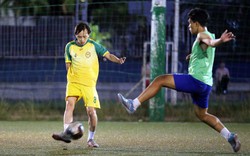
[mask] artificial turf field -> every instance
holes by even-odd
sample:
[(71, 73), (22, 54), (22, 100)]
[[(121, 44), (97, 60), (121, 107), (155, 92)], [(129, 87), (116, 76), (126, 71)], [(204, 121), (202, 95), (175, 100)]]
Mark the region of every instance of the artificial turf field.
[[(101, 156), (105, 155), (124, 156), (131, 155), (129, 156), (146, 155), (150, 156), (161, 155), (188, 155), (192, 156), (209, 155), (233, 155), (235, 154), (228, 143), (215, 131), (203, 123), (197, 122), (192, 123), (170, 122), (99, 122), (95, 139), (100, 146), (98, 149), (92, 149), (87, 147), (86, 142), (87, 132), (80, 140), (74, 141), (69, 144), (53, 140), (51, 136), (53, 132), (60, 132), (62, 129), (62, 122), (54, 121), (0, 121), (0, 155), (85, 155), (96, 155)], [(242, 144), (242, 148), (236, 155), (250, 155), (250, 124), (238, 123), (227, 123), (225, 124), (231, 131), (237, 131)], [(85, 130), (87, 129), (86, 120), (84, 123)]]

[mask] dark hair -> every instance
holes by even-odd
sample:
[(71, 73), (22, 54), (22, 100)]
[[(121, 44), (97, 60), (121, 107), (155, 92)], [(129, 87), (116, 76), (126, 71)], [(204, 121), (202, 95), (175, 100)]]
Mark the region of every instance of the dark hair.
[(89, 35), (91, 32), (91, 30), (88, 24), (84, 22), (80, 22), (80, 23), (76, 25), (74, 33), (76, 35), (80, 33), (82, 31), (86, 29), (87, 29)]
[(194, 22), (200, 22), (198, 23), (202, 26), (207, 26), (208, 22), (210, 18), (210, 17), (207, 11), (199, 8), (195, 8), (191, 10), (190, 11), (188, 14), (188, 18), (189, 18)]

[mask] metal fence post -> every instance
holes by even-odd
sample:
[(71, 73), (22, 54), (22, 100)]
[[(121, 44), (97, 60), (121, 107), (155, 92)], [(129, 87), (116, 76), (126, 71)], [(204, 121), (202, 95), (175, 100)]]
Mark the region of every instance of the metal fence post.
[[(166, 39), (166, 24), (165, 20), (166, 4), (166, 0), (153, 0), (152, 3), (152, 11), (151, 32), (151, 45), (150, 64), (151, 68), (150, 77), (151, 81), (156, 77), (160, 75), (165, 73), (165, 67), (166, 63), (165, 56), (166, 47), (165, 43)], [(165, 112), (165, 101), (164, 94), (165, 96), (164, 90), (162, 87), (161, 89), (156, 95), (156, 96), (149, 100), (149, 116), (151, 121), (162, 121), (164, 120)]]

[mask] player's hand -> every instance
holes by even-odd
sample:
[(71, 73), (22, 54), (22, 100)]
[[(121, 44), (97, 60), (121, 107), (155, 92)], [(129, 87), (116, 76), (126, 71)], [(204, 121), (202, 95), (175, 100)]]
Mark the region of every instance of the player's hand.
[(191, 54), (188, 54), (185, 59), (187, 60), (185, 61), (189, 61), (190, 59)]
[(224, 30), (226, 31), (222, 34), (220, 38), (222, 42), (227, 42), (233, 39), (235, 39), (236, 35), (235, 37), (234, 34), (232, 32), (228, 32), (228, 30)]
[(121, 57), (123, 58), (119, 58), (119, 64), (123, 64), (125, 62), (126, 58), (127, 57)]

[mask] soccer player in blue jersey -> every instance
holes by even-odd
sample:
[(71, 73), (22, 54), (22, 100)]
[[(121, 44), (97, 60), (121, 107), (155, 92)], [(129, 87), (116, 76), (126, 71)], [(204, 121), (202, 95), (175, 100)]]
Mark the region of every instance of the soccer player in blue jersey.
[(139, 106), (144, 102), (148, 100), (157, 94), (161, 87), (165, 87), (177, 90), (178, 91), (189, 93), (191, 94), (192, 99), (196, 116), (202, 121), (207, 124), (221, 134), (231, 145), (235, 153), (240, 150), (241, 145), (239, 140), (237, 134), (231, 133), (221, 122), (218, 118), (208, 112), (208, 107), (209, 95), (211, 91), (213, 82), (212, 73), (213, 66), (215, 53), (215, 47), (223, 43), (233, 40), (235, 37), (232, 32), (225, 31), (219, 39), (215, 39), (215, 35), (209, 32), (206, 26), (208, 22), (209, 18), (209, 14), (204, 10), (199, 8), (195, 8), (190, 11), (188, 15), (189, 29), (191, 33), (197, 35), (196, 40), (194, 41), (191, 54), (186, 57), (189, 61), (188, 74), (171, 74), (161, 75), (155, 78), (153, 82), (136, 98), (134, 100), (125, 98), (118, 92), (118, 97), (120, 101), (129, 113), (134, 113)]
[(95, 131), (97, 126), (97, 118), (96, 109), (100, 109), (100, 104), (98, 94), (96, 90), (96, 85), (99, 73), (99, 66), (98, 55), (106, 58), (112, 62), (122, 64), (125, 62), (125, 57), (119, 58), (109, 52), (105, 47), (89, 38), (91, 30), (87, 23), (80, 22), (75, 28), (75, 32), (74, 32), (76, 39), (68, 43), (65, 48), (65, 61), (67, 73), (67, 77), (66, 96), (65, 98), (66, 102), (66, 106), (63, 119), (64, 123), (64, 132), (57, 134), (53, 134), (52, 137), (56, 140), (63, 141), (67, 143), (71, 142), (71, 138), (66, 135), (65, 131), (71, 122), (73, 122), (73, 113), (75, 106), (76, 102), (83, 98), (84, 103), (87, 111), (89, 127), (87, 143), (88, 147), (100, 147), (94, 140)]

